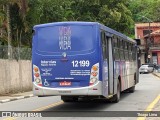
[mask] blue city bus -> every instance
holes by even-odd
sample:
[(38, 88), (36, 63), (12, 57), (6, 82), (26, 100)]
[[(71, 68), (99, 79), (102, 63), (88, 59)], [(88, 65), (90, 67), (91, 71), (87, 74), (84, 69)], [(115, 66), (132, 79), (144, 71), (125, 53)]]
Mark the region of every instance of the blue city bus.
[(109, 99), (114, 102), (118, 102), (120, 98), (120, 93), (125, 90), (130, 92), (134, 92), (135, 86), (138, 82), (137, 51), (136, 42), (123, 34), (101, 24), (96, 22), (57, 22), (53, 23), (49, 23), (45, 24), (35, 25), (33, 29), (32, 54), (32, 75), (33, 89), (34, 95), (39, 96), (61, 96), (61, 99), (65, 102), (77, 101), (81, 99)]

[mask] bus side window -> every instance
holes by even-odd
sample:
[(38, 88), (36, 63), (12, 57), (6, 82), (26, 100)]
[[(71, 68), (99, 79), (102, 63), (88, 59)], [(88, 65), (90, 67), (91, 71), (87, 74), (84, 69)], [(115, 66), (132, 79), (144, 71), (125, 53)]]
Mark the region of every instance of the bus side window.
[(124, 60), (124, 52), (123, 47), (124, 49), (123, 40), (120, 40), (120, 59), (123, 60)]
[(124, 41), (125, 45), (124, 48), (126, 49), (124, 50), (125, 56), (125, 60), (128, 60), (129, 59), (128, 54), (128, 42)]
[(129, 60), (132, 61), (133, 60), (132, 55), (132, 45), (133, 44), (129, 43)]
[(114, 56), (115, 60), (119, 60), (119, 54), (118, 45), (118, 41), (117, 37), (113, 37), (114, 49), (113, 47), (114, 51)]
[(117, 51), (119, 59), (120, 61), (120, 41), (117, 37)]
[(123, 60), (125, 60), (125, 42), (126, 41), (122, 40), (122, 50)]
[(132, 59), (135, 60), (136, 60), (136, 54), (135, 51), (136, 53), (135, 49), (135, 45), (133, 43), (132, 48)]
[(115, 49), (117, 46), (117, 41), (116, 37), (113, 37), (112, 39), (113, 41), (113, 45)]
[(104, 60), (107, 59), (107, 50), (106, 37), (105, 32), (101, 31), (101, 36), (102, 50), (103, 58)]
[(122, 46), (121, 48), (122, 44), (122, 40), (119, 39), (119, 46), (120, 58), (122, 61), (122, 54), (121, 50)]

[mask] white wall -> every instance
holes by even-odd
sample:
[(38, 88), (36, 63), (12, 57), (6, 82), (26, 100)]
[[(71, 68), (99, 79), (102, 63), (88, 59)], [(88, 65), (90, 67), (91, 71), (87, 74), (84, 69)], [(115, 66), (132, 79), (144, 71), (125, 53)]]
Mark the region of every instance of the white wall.
[(32, 84), (31, 67), (31, 61), (27, 60), (18, 60), (20, 61), (12, 60), (8, 60), (0, 59), (0, 94), (3, 95), (1, 94), (12, 93), (16, 93), (21, 92), (28, 91), (32, 90)]

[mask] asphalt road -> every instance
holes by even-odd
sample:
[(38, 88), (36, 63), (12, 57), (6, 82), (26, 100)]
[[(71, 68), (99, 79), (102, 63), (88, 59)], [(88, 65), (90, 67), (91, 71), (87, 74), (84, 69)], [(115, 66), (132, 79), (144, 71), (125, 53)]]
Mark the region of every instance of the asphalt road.
[[(71, 115), (77, 114), (78, 117), (67, 117), (55, 117), (53, 118), (59, 120), (66, 119), (70, 120), (73, 119), (80, 119), (87, 120), (89, 119), (86, 117), (80, 117), (83, 113), (84, 113), (89, 116), (93, 114), (94, 116), (98, 113), (94, 111), (126, 111), (121, 114), (131, 114), (127, 111), (145, 111), (147, 108), (155, 99), (160, 93), (160, 79), (151, 74), (140, 74), (140, 82), (138, 83), (136, 87), (136, 91), (133, 93), (122, 93), (121, 96), (121, 100), (117, 103), (111, 103), (104, 101), (95, 101), (84, 102), (66, 103), (62, 102), (59, 96), (45, 97), (33, 97), (5, 103), (0, 104), (0, 111), (51, 111), (48, 113), (53, 115), (53, 113), (49, 113), (52, 111), (71, 111), (70, 114)], [(111, 117), (107, 119), (116, 120), (124, 120), (122, 119), (129, 120), (134, 120), (138, 119), (137, 117), (133, 118), (125, 117), (116, 117), (116, 115), (119, 113), (117, 112), (110, 113), (115, 115), (115, 117)], [(101, 116), (105, 116), (106, 113), (107, 115), (107, 112), (101, 112), (99, 113), (103, 115)], [(96, 120), (97, 119), (104, 119), (106, 120), (106, 118), (104, 117), (96, 117)], [(95, 118), (95, 117), (90, 117), (88, 118), (94, 120)], [(46, 118), (42, 118), (45, 119), (54, 119), (50, 117)], [(58, 112), (58, 114), (62, 114), (62, 116), (63, 116), (63, 112)], [(10, 120), (12, 119), (8, 118), (6, 118)], [(19, 119), (17, 120), (21, 119), (23, 118), (17, 118)], [(35, 120), (38, 118), (34, 118)]]

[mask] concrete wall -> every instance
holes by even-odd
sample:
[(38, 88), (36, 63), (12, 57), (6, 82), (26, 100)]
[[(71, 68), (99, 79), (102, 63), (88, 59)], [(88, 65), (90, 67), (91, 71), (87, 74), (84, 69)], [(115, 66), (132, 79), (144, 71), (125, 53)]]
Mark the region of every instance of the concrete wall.
[(16, 93), (26, 91), (32, 90), (32, 84), (31, 67), (31, 61), (27, 60), (18, 60), (20, 61), (12, 60), (8, 60), (0, 59), (0, 95), (6, 94), (9, 93)]

